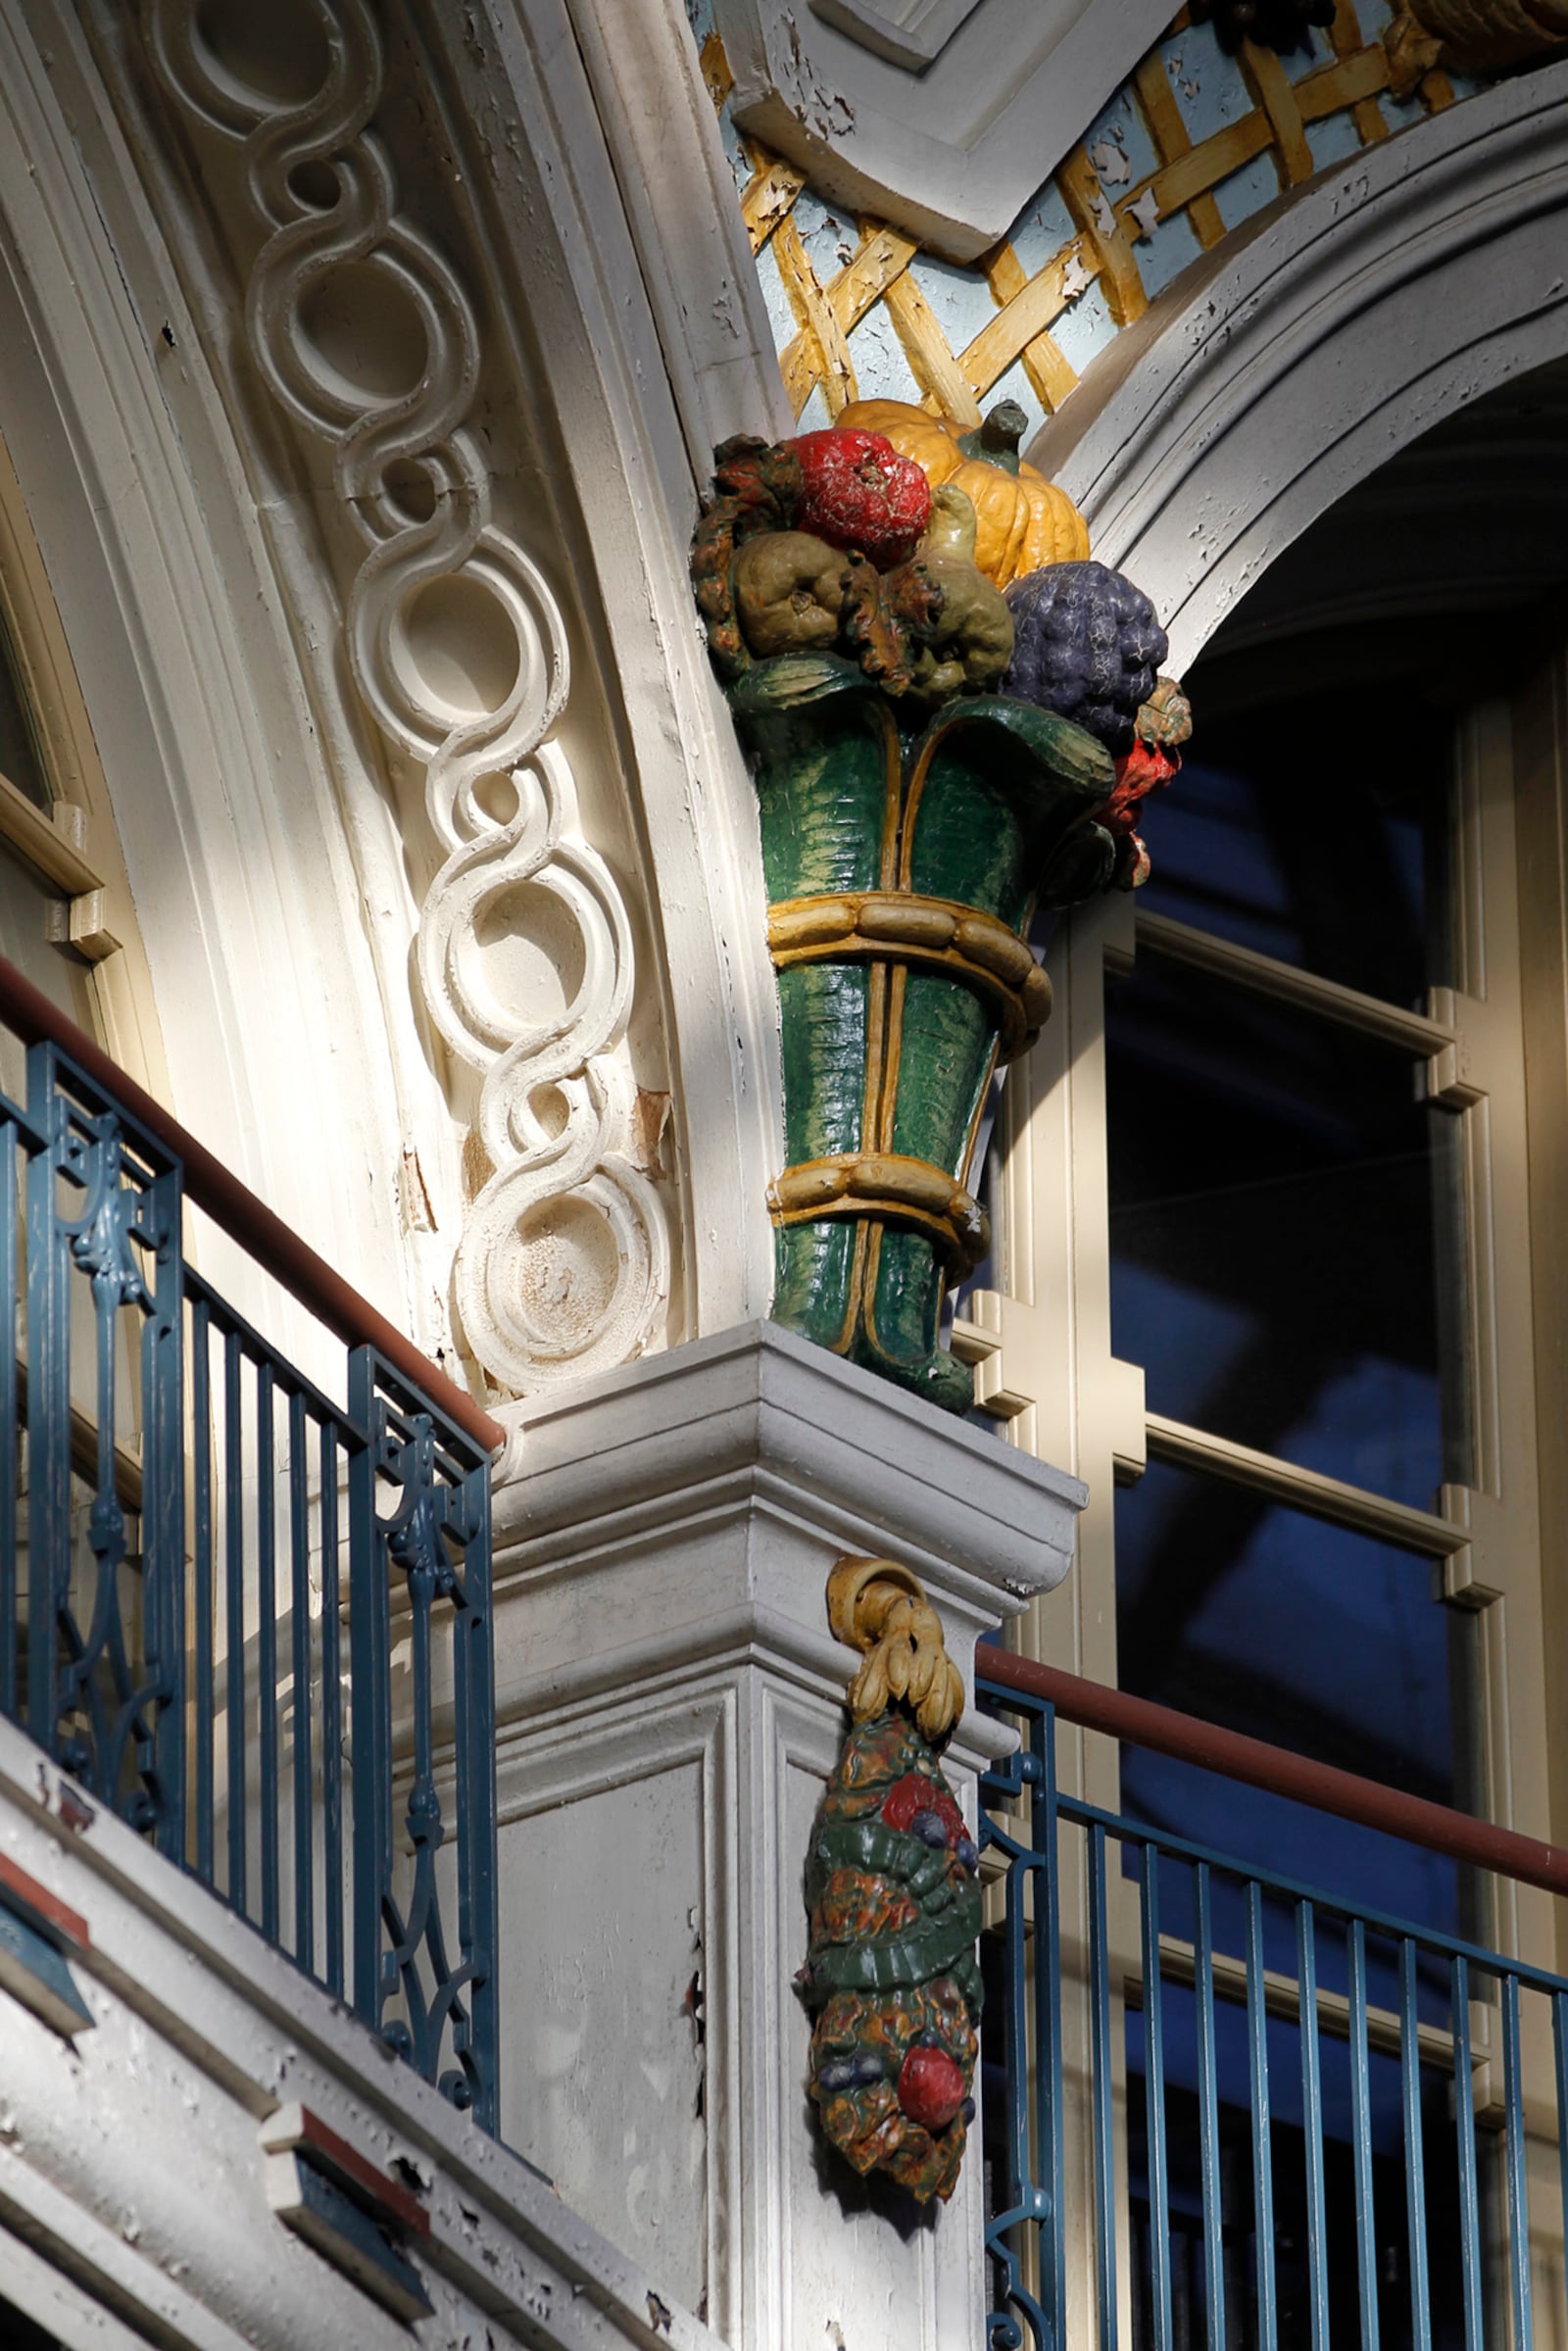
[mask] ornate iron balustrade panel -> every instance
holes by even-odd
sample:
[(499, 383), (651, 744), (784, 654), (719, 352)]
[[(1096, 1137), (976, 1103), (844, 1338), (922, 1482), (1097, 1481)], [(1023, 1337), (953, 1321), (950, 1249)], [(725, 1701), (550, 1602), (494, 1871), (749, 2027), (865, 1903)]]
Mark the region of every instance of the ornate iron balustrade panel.
[[(982, 1782), (981, 1837), (996, 1914), (985, 1941), (990, 2008), (983, 2100), (989, 2184), (990, 2351), (1066, 2351), (1068, 2238), (1087, 2261), (1097, 2351), (1325, 2347), (1330, 2343), (1531, 2347), (1535, 2305), (1552, 2297), (1543, 2339), (1557, 2340), (1565, 2322), (1562, 2247), (1568, 2227), (1568, 1981), (1498, 1952), (1349, 1902), (1059, 1792), (1051, 1701), (982, 1682), (981, 1701), (1021, 1731), (1020, 1750)], [(1119, 1917), (1118, 1875), (1138, 1923)]]
[(180, 1161), (54, 1043), (28, 1048), (25, 1105), (0, 1101), (0, 1706), (101, 1803), (129, 1821), (355, 2011), (489, 2131), (496, 2128), (494, 1711), (490, 1605), (489, 1455), (370, 1346), (346, 1350), (342, 1402), (297, 1370), (186, 1261)]

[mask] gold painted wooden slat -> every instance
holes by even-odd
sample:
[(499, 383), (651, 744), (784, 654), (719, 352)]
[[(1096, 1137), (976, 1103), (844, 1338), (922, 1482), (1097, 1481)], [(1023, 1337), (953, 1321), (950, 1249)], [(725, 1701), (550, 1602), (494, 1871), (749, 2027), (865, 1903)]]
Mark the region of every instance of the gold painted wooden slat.
[(919, 249), (917, 242), (889, 225), (867, 219), (858, 223), (863, 242), (852, 261), (825, 288), (828, 301), (843, 329), (848, 334), (907, 266)]
[[(1357, 104), (1373, 102), (1376, 93), (1388, 86), (1387, 55), (1380, 49), (1367, 49), (1302, 78), (1295, 90), (1302, 122), (1316, 122), (1341, 111), (1355, 111)], [(1374, 136), (1386, 133), (1381, 112), (1372, 104), (1379, 127)]]
[[(1078, 382), (1078, 375), (1052, 334), (1042, 330), (1024, 344), (1019, 355), (1029, 382), (1048, 413), (1054, 413)], [(989, 286), (1000, 307), (1004, 307), (1025, 289), (1030, 282), (1011, 245), (1004, 241), (993, 250), (984, 265)], [(982, 386), (970, 367), (971, 344), (961, 360), (978, 394), (989, 390), (998, 377), (994, 375)]]
[(754, 253), (760, 253), (789, 215), (805, 183), (805, 174), (792, 166), (748, 142), (745, 150), (754, 174), (740, 198), (741, 209)]
[[(889, 226), (868, 220), (860, 222), (863, 241), (851, 262), (822, 290), (822, 295), (843, 335), (847, 336), (880, 298), (919, 249), (916, 243)], [(779, 363), (788, 390), (803, 381), (806, 387), (794, 408), (797, 416), (816, 379), (814, 330), (808, 329), (786, 348)]]
[(970, 430), (981, 422), (981, 412), (969, 380), (955, 356), (911, 270), (906, 269), (891, 283), (884, 299), (916, 382), (941, 414)]
[(1309, 177), (1315, 170), (1294, 87), (1278, 56), (1271, 49), (1246, 40), (1242, 46), (1240, 61), (1244, 79), (1268, 119), (1274, 144), (1278, 149), (1284, 182), (1293, 185)]
[[(1162, 166), (1168, 165), (1193, 152), (1193, 143), (1159, 52), (1152, 50), (1135, 71), (1134, 83)], [(1224, 224), (1211, 192), (1202, 189), (1194, 196), (1186, 211), (1200, 245), (1206, 249), (1217, 243), (1224, 234)]]
[(1271, 127), (1262, 110), (1257, 109), (1232, 122), (1160, 171), (1147, 184), (1153, 188), (1161, 219), (1187, 209), (1199, 195), (1211, 190), (1269, 147)]
[(733, 86), (734, 80), (722, 40), (716, 31), (711, 31), (703, 41), (699, 54), (700, 72), (716, 114), (721, 110)]
[[(1352, 0), (1337, 0), (1334, 22), (1328, 34), (1337, 59), (1348, 60), (1360, 55), (1368, 55), (1382, 62), (1386, 87), (1387, 56), (1380, 44), (1367, 44), (1361, 31)], [(1365, 95), (1351, 106), (1352, 120), (1363, 145), (1371, 144), (1387, 136), (1389, 128), (1375, 95)]]
[(1083, 240), (1079, 240), (1047, 263), (1033, 278), (1025, 278), (1018, 265), (1019, 289), (967, 345), (958, 363), (974, 393), (983, 396), (1008, 367), (1043, 336), (1067, 306), (1062, 284), (1070, 262), (1081, 253)]
[(824, 295), (792, 218), (780, 222), (771, 244), (780, 278), (804, 332), (790, 347), (790, 365), (781, 364), (786, 393), (797, 417), (815, 384), (820, 380), (831, 416), (857, 397), (855, 375), (846, 337)]
[(1105, 236), (1096, 220), (1097, 200), (1106, 202), (1103, 189), (1082, 145), (1070, 151), (1057, 172), (1057, 186), (1086, 246), (1097, 262), (1110, 316), (1118, 325), (1131, 324), (1148, 307), (1147, 297), (1129, 235), (1119, 220), (1115, 232)]

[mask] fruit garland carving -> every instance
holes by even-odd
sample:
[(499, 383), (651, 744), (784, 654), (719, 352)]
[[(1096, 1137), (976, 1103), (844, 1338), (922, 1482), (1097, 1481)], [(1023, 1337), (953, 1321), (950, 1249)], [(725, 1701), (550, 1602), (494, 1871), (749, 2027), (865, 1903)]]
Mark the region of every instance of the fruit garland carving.
[(886, 1559), (846, 1558), (828, 1580), (828, 1610), (834, 1635), (865, 1655), (847, 1696), (853, 1724), (813, 1824), (806, 1879), (810, 1934), (808, 1958), (796, 1983), (812, 2019), (810, 2092), (825, 2134), (859, 2174), (884, 2171), (921, 2202), (950, 2197), (957, 2180), (970, 2120), (981, 1992), (975, 1946), (981, 1923), (977, 1850), (935, 1756), (963, 1709), (962, 1680), (946, 1653), (941, 1624), (914, 1576)]

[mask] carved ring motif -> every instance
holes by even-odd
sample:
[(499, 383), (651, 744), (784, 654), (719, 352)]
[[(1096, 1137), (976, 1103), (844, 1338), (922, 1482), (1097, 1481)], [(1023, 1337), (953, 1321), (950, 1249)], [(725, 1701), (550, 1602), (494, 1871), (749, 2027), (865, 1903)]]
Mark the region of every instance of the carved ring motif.
[[(661, 1200), (627, 1155), (634, 1092), (623, 1040), (634, 976), (631, 926), (614, 876), (580, 832), (572, 767), (552, 734), (566, 707), (570, 683), (564, 618), (539, 567), (493, 516), (489, 463), (471, 423), (483, 358), (473, 305), (448, 255), (402, 210), (391, 153), (370, 124), (383, 96), (383, 46), (367, 0), (311, 0), (325, 68), (307, 98), (267, 90), (209, 43), (209, 18), (190, 0), (143, 0), (147, 41), (163, 85), (195, 120), (242, 146), (250, 203), (269, 232), (248, 272), (246, 338), (270, 391), (302, 430), (331, 447), (335, 496), (366, 547), (347, 596), (343, 632), (355, 687), (385, 736), (423, 766), (426, 813), (446, 856), (421, 907), (417, 960), (424, 1003), (448, 1047), (483, 1077), (477, 1126), (491, 1171), (468, 1210), (457, 1249), (453, 1291), (467, 1344), (493, 1381), (519, 1392), (618, 1364), (645, 1347), (668, 1290), (668, 1238)], [(546, 1016), (488, 975), (484, 940), (524, 898), (546, 910), (540, 935), (558, 972), (580, 972), (564, 1005)], [(447, 651), (454, 638), (492, 648), (489, 672), (453, 683)]]
[(776, 969), (813, 961), (881, 959), (918, 965), (963, 982), (988, 1001), (1000, 1023), (999, 1059), (1009, 1061), (1033, 1045), (1051, 1010), (1051, 982), (1025, 941), (1002, 920), (956, 901), (902, 892), (819, 895), (776, 902), (768, 909), (768, 939)]

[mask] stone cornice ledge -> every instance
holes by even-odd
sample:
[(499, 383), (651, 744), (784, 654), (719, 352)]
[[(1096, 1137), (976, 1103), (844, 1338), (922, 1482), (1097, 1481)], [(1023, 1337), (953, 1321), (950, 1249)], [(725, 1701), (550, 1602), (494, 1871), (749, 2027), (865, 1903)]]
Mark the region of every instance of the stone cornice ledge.
[(847, 1549), (870, 1541), (897, 1553), (962, 1615), (995, 1623), (1063, 1579), (1072, 1558), (1075, 1517), (1088, 1498), (1084, 1485), (769, 1323), (752, 1323), (680, 1347), (508, 1413), (517, 1433), (494, 1495), (497, 1587), (610, 1543), (617, 1547), (674, 1520), (724, 1508), (745, 1494), (765, 1506), (808, 1505), (814, 1522), (838, 1530)]

